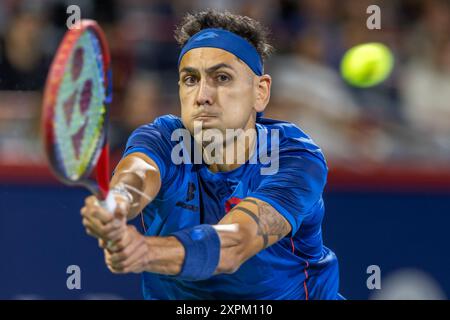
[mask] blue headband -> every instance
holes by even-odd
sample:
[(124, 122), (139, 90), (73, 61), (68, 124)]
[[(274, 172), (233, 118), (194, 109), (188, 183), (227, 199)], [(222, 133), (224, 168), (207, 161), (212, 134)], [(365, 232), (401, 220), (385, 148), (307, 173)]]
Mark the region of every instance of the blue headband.
[(263, 75), (263, 64), (260, 56), (253, 45), (251, 45), (248, 41), (234, 33), (223, 29), (213, 28), (208, 28), (202, 30), (191, 37), (182, 49), (179, 56), (178, 63), (179, 67), (181, 60), (185, 53), (192, 49), (205, 47), (209, 47), (222, 49), (231, 53), (247, 64), (250, 69), (257, 75), (259, 76)]

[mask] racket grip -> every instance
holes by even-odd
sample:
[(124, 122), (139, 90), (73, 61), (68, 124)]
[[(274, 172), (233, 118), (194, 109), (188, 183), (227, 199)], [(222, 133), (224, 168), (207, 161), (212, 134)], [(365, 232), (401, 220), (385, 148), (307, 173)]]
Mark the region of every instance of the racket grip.
[(101, 202), (102, 207), (112, 214), (115, 210), (117, 206), (117, 203), (114, 197), (114, 193), (113, 192), (109, 192), (105, 200)]

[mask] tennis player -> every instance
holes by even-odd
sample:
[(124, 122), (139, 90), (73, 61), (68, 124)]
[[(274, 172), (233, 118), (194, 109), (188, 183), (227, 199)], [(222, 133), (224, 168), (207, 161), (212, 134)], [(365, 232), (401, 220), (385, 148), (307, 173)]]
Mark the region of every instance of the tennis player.
[[(267, 41), (267, 30), (252, 18), (211, 10), (186, 16), (176, 31), (176, 39), (182, 47), (178, 62), (181, 117), (166, 115), (136, 129), (129, 139), (122, 159), (115, 170), (111, 184), (118, 206), (113, 216), (105, 211), (93, 196), (87, 198), (81, 212), (87, 233), (99, 239), (99, 245), (104, 249), (106, 265), (114, 273), (143, 273), (143, 294), (145, 299), (338, 299), (338, 262), (334, 253), (323, 245), (321, 225), (324, 214), (322, 194), (327, 178), (327, 166), (321, 149), (293, 123), (263, 118), (262, 113), (270, 101), (271, 77), (264, 73), (263, 60), (268, 57), (272, 49)], [(125, 222), (138, 216), (142, 212), (146, 231), (144, 235)], [(243, 134), (246, 138), (243, 149), (234, 144)], [(206, 132), (224, 134), (205, 141)], [(238, 133), (231, 137), (224, 135), (230, 131)]]

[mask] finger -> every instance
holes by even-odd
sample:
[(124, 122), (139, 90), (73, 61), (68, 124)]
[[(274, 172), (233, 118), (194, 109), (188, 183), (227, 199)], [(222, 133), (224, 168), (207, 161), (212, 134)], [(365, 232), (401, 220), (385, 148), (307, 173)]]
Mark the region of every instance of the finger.
[(83, 207), (80, 211), (82, 217), (88, 218), (92, 216), (92, 214), (90, 212), (89, 208), (85, 206), (86, 207)]
[(92, 225), (87, 219), (83, 219), (82, 222), (83, 225), (87, 234), (89, 235), (97, 238), (101, 238), (101, 235), (95, 226)]
[(116, 264), (124, 261), (128, 260), (133, 257), (136, 256), (136, 252), (139, 252), (141, 247), (145, 249), (147, 248), (146, 246), (145, 237), (139, 234), (135, 234), (131, 243), (121, 251), (112, 253), (111, 256), (111, 261)]
[(105, 263), (110, 266), (112, 267), (113, 266), (113, 262), (111, 260), (111, 254), (106, 248), (104, 251)]
[(119, 220), (126, 220), (126, 218), (128, 214), (130, 208), (130, 204), (127, 199), (126, 199), (121, 196), (117, 196), (115, 197), (116, 203), (116, 208), (114, 212), (114, 217)]
[(115, 220), (112, 220), (111, 222), (104, 224), (103, 222), (96, 218), (88, 215), (89, 216), (83, 216), (83, 219), (99, 233), (103, 236), (101, 237), (107, 238), (109, 233), (111, 233), (117, 230), (121, 230), (125, 228), (125, 223), (122, 223)]
[(107, 266), (110, 271), (111, 272), (115, 274), (119, 274), (124, 273), (119, 270), (117, 270), (113, 268), (112, 267), (107, 265)]
[(109, 265), (111, 264), (111, 255), (107, 249), (104, 249), (104, 253), (105, 263)]
[[(103, 224), (107, 223), (108, 222), (104, 222), (99, 218), (103, 217), (101, 216), (96, 212), (102, 209), (100, 207), (96, 207), (88, 206), (86, 207), (84, 207), (80, 210), (82, 217), (92, 220), (96, 219), (95, 220)], [(110, 217), (109, 220), (111, 220), (114, 218)]]
[(136, 237), (137, 241), (134, 242), (138, 244), (134, 246), (129, 246), (129, 251), (127, 257), (124, 261), (119, 263), (119, 265), (115, 268), (121, 270), (121, 272), (126, 273), (132, 272), (139, 273), (145, 270), (148, 263), (149, 257), (149, 248), (145, 239), (145, 236), (142, 236), (133, 226), (129, 226), (130, 230)]
[(112, 265), (110, 261), (110, 256), (107, 252), (107, 250), (104, 250), (105, 254), (105, 263), (109, 271), (115, 274), (121, 273), (120, 270), (115, 269)]
[(123, 269), (122, 270), (123, 273), (141, 273), (145, 271), (146, 269), (147, 264), (146, 259), (142, 259), (138, 260), (131, 265), (126, 267)]
[(128, 260), (130, 261), (125, 261), (123, 271), (125, 273), (133, 272), (138, 273), (144, 271), (148, 263), (148, 249), (143, 247), (140, 247), (141, 252), (138, 252), (138, 254), (135, 258)]
[(117, 252), (111, 252), (111, 261), (116, 264), (117, 263), (127, 260), (130, 256), (132, 256), (139, 246), (141, 246), (143, 241), (140, 239), (136, 239), (133, 241), (127, 246), (122, 250)]
[(92, 237), (97, 238), (97, 239), (101, 237), (100, 236), (94, 232), (93, 232), (90, 230), (86, 229), (86, 234), (87, 234)]
[(119, 252), (123, 250), (130, 245), (130, 244), (133, 240), (135, 236), (135, 234), (132, 230), (126, 229), (123, 234), (118, 241), (112, 243), (109, 249), (112, 252)]
[(90, 196), (85, 199), (85, 206), (87, 210), (86, 214), (95, 216), (98, 219), (104, 223), (107, 223), (111, 221), (114, 217), (114, 215), (107, 211), (101, 204), (98, 199), (94, 196)]
[(98, 246), (103, 249), (106, 249), (107, 242), (101, 238), (99, 238), (98, 241)]
[(97, 198), (93, 195), (86, 197), (85, 200), (85, 204), (86, 206), (95, 205), (99, 205), (99, 202)]
[(109, 234), (122, 233), (126, 230), (126, 224), (120, 222), (116, 220), (112, 220), (112, 221), (106, 224), (99, 224), (99, 227), (102, 232), (105, 236), (107, 238), (110, 240), (116, 240), (109, 237)]
[(117, 242), (124, 236), (126, 229), (126, 227), (124, 226), (117, 229), (115, 229), (111, 231), (106, 234), (106, 238), (109, 239), (110, 245), (111, 246), (116, 242)]
[(107, 250), (105, 250), (105, 262), (109, 270), (114, 273), (120, 273), (121, 271), (121, 270), (115, 267), (115, 266), (111, 261), (111, 256), (108, 252), (107, 254)]
[(91, 213), (93, 217), (97, 218), (99, 220), (103, 223), (105, 224), (109, 223), (114, 220), (114, 215), (107, 211), (106, 209), (99, 205), (95, 205), (97, 206), (92, 206), (88, 207), (93, 211)]
[(101, 233), (103, 228), (103, 224), (98, 220), (94, 218), (90, 217), (83, 217), (82, 222), (83, 225), (87, 228), (89, 228), (95, 231), (96, 232)]
[(126, 273), (131, 272), (138, 271), (137, 269), (143, 268), (147, 263), (148, 249), (145, 244), (140, 244), (127, 259), (121, 262), (114, 264), (114, 267), (122, 272)]
[[(104, 225), (100, 222), (99, 221), (94, 219), (94, 220), (86, 218), (83, 218), (82, 223), (89, 235), (95, 236), (97, 238), (101, 238), (106, 241), (110, 241), (109, 234), (111, 234), (116, 230), (115, 227), (113, 227), (109, 225)], [(122, 233), (118, 233), (117, 237)], [(116, 239), (118, 238), (113, 238)]]
[(124, 233), (125, 234), (116, 241), (109, 244), (108, 249), (111, 253), (115, 253), (123, 251), (123, 250), (129, 246), (132, 241), (132, 240), (128, 234)]

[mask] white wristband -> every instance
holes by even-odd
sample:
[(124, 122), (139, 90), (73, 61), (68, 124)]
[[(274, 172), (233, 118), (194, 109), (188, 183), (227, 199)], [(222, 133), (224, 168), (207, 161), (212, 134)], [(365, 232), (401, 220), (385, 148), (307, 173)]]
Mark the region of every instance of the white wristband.
[(125, 188), (123, 184), (118, 184), (111, 189), (110, 188), (110, 193), (114, 193), (113, 194), (122, 196), (128, 200), (129, 204), (132, 204), (134, 199), (133, 198), (132, 194)]

